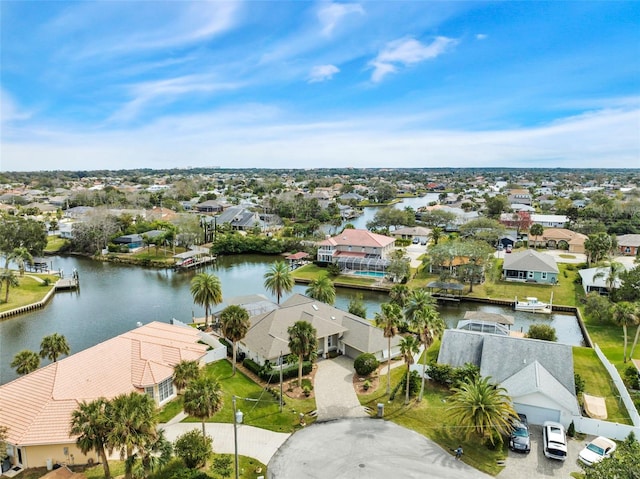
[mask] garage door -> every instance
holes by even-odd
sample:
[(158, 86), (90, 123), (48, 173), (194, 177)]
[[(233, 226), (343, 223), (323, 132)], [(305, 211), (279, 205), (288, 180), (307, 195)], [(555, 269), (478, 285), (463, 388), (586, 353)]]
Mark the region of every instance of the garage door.
[(514, 403), (514, 407), (516, 412), (527, 415), (527, 419), (530, 424), (541, 425), (546, 421), (552, 421), (559, 422), (560, 418), (560, 411), (558, 410), (545, 408), (517, 403)]

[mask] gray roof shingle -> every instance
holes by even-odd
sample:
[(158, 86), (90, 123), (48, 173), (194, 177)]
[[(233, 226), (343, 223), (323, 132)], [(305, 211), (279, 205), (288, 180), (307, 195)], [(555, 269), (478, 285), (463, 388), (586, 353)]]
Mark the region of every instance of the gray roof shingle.
[(508, 270), (529, 271), (558, 273), (559, 271), (555, 260), (552, 256), (529, 249), (521, 252), (505, 255), (503, 269)]

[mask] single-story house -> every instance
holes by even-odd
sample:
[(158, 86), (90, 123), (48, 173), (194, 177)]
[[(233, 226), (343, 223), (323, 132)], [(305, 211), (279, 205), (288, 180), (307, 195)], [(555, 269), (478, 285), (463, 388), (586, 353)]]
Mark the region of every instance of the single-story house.
[(58, 463), (65, 463), (72, 454), (76, 464), (82, 464), (99, 459), (94, 451), (84, 455), (76, 445), (74, 436), (70, 436), (69, 429), (72, 413), (83, 400), (88, 402), (102, 397), (111, 399), (119, 395), (137, 392), (151, 396), (159, 406), (176, 396), (172, 380), (174, 366), (182, 360), (195, 360), (204, 365), (208, 347), (200, 343), (201, 335), (197, 329), (152, 322), (45, 366), (31, 373), (0, 386), (0, 423), (7, 428), (6, 442), (7, 452), (14, 467), (28, 468), (45, 466), (48, 460)]
[[(601, 267), (597, 268), (592, 268), (579, 270), (578, 272), (581, 278), (583, 287), (585, 294), (594, 291), (598, 292), (599, 294), (608, 295), (610, 291), (609, 288), (609, 279), (611, 268), (609, 267)], [(617, 289), (622, 285), (622, 281), (618, 278), (616, 278), (612, 286)]]
[[(380, 360), (388, 359), (388, 342), (381, 329), (375, 327), (367, 320), (300, 294), (295, 294), (273, 310), (250, 317), (251, 326), (244, 339), (239, 342), (239, 350), (255, 362), (262, 365), (268, 360), (272, 364), (277, 363), (280, 357), (290, 353), (288, 345), (288, 328), (298, 321), (303, 320), (312, 324), (317, 332), (318, 356), (322, 357), (334, 352), (354, 358), (365, 352), (372, 353)], [(399, 353), (400, 336), (391, 339), (391, 355), (395, 358)]]
[(537, 214), (533, 213), (535, 214), (531, 214), (531, 219), (532, 223), (537, 223), (541, 225), (546, 228), (563, 228), (569, 220), (566, 215), (540, 214)]
[(144, 246), (144, 235), (151, 240), (165, 233), (164, 231), (158, 230), (151, 230), (144, 233), (138, 234), (133, 234), (125, 235), (115, 238), (113, 241), (114, 244), (126, 246), (130, 249), (140, 248), (140, 247)]
[(359, 229), (346, 229), (341, 233), (317, 243), (318, 247), (317, 258), (318, 262), (337, 263), (342, 269), (371, 271), (385, 271), (389, 263), (388, 257), (394, 249), (395, 238), (373, 233), (367, 230)]
[(529, 247), (546, 247), (552, 249), (558, 249), (567, 250), (572, 253), (585, 253), (585, 242), (588, 237), (586, 235), (563, 228), (548, 228), (543, 230), (543, 234), (539, 236), (535, 236), (529, 235)]
[(282, 219), (276, 215), (266, 214), (259, 214), (239, 205), (237, 206), (232, 206), (228, 208), (216, 217), (217, 225), (228, 224), (234, 230), (245, 231), (249, 231), (257, 227), (261, 230), (271, 230), (280, 228), (282, 225)]
[(503, 279), (507, 281), (533, 282), (537, 283), (556, 284), (558, 280), (558, 275), (559, 271), (555, 260), (552, 256), (532, 250), (527, 250), (518, 253), (506, 254), (504, 259), (503, 270)]
[(490, 377), (493, 382), (505, 388), (512, 400), (516, 411), (527, 415), (530, 424), (541, 424), (545, 421), (556, 421), (568, 426), (573, 416), (581, 414), (575, 394), (572, 346), (546, 341), (520, 338), (462, 330), (448, 329), (444, 332), (437, 362), (455, 367), (461, 367), (468, 363), (478, 366), (482, 377)]
[(501, 236), (498, 240), (498, 244), (505, 248), (508, 246), (514, 247), (517, 240), (516, 232), (514, 230), (512, 233), (508, 233)]
[(627, 256), (635, 256), (639, 255), (640, 251), (640, 234), (625, 234), (617, 237), (618, 247), (620, 254)]
[(195, 205), (196, 210), (201, 213), (219, 213), (224, 210), (224, 206), (220, 203), (214, 200), (208, 200), (201, 203)]
[(431, 230), (428, 228), (420, 226), (415, 227), (405, 227), (399, 228), (391, 232), (390, 231), (390, 235), (397, 238), (412, 240), (415, 238), (426, 241), (431, 235)]

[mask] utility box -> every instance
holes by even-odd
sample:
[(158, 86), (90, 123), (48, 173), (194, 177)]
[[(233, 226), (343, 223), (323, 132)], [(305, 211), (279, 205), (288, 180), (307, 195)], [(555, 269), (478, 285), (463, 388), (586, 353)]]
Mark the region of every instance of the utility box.
[(47, 460), (46, 458), (46, 467), (47, 471), (52, 471), (53, 467), (53, 463), (52, 459), (48, 458)]
[(383, 418), (384, 414), (384, 403), (377, 403), (377, 417), (379, 418)]

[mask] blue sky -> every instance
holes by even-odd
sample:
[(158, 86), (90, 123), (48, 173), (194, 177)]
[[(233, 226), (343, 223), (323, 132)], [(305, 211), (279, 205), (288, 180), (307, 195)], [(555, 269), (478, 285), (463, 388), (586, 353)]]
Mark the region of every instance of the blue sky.
[(218, 1), (118, 2), (1, 1), (0, 99), (1, 103), (0, 164), (1, 171), (198, 167), (216, 166), (232, 168), (395, 167), (640, 167), (640, 6), (638, 2), (543, 1), (521, 2), (390, 2)]

